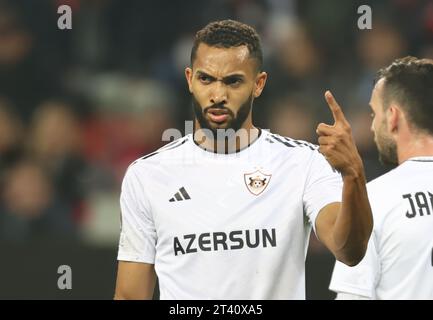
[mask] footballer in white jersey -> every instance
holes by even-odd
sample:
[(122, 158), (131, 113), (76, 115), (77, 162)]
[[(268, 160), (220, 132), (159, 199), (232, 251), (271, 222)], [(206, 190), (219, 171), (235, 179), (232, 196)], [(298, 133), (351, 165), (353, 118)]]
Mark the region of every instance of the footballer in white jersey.
[(374, 219), (374, 227), (370, 243), (365, 257), (356, 267), (349, 268), (337, 261), (330, 286), (331, 291), (356, 294), (370, 299), (433, 299), (433, 157), (415, 157), (409, 159), (393, 170), (367, 184), (367, 188)]
[(262, 130), (260, 136), (248, 147), (234, 154), (220, 154), (207, 151), (196, 145), (191, 134), (137, 161), (129, 167), (124, 180), (121, 197), (122, 225), (118, 260), (152, 263), (159, 278), (160, 299), (305, 299), (305, 260), (310, 232), (320, 209), (329, 203), (341, 202), (341, 176), (329, 164), (312, 144), (283, 137)]
[[(381, 70), (370, 103), (374, 113), (374, 118), (372, 128), (382, 161), (386, 163), (398, 164), (397, 168), (368, 183), (367, 188), (374, 219), (374, 228), (365, 257), (357, 266), (350, 268), (336, 261), (329, 289), (338, 293), (337, 299), (359, 298), (374, 299), (433, 299), (433, 123), (430, 117), (422, 119), (420, 115), (432, 114), (433, 61), (408, 57), (396, 60), (390, 67)], [(387, 97), (387, 93), (396, 95), (398, 91), (399, 97)]]
[(121, 198), (122, 225), (119, 245), (116, 299), (151, 299), (158, 278), (161, 299), (305, 299), (305, 260), (311, 228), (336, 258), (349, 265), (357, 264), (364, 255), (372, 228), (372, 217), (367, 195), (362, 161), (354, 143), (350, 127), (343, 113), (330, 92), (326, 92), (325, 97), (335, 121), (334, 125), (318, 124), (319, 146), (283, 137), (255, 127), (252, 121), (252, 101), (260, 96), (268, 76), (262, 69), (262, 53), (259, 38), (254, 29), (237, 21), (225, 20), (211, 23), (197, 33), (191, 55), (191, 67), (185, 68), (185, 75), (192, 98), (195, 131), (138, 160), (128, 168), (122, 185)]

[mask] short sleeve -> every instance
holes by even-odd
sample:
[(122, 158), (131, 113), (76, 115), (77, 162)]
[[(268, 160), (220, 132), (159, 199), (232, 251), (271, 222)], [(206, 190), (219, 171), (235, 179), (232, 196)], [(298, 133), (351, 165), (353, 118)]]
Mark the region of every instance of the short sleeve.
[(130, 166), (127, 171), (123, 180), (120, 199), (121, 217), (121, 229), (118, 252), (118, 260), (125, 261), (141, 262), (145, 263), (154, 264), (155, 256), (155, 249), (157, 237), (153, 219), (144, 190), (144, 178), (139, 176), (134, 167)]
[(380, 269), (380, 265), (376, 248), (374, 233), (370, 239), (366, 253), (364, 257), (359, 264), (353, 267), (350, 267), (338, 261), (336, 261), (330, 284), (329, 289), (337, 293), (344, 293), (353, 294), (369, 298), (370, 299), (376, 299), (375, 289), (379, 279)]
[(327, 205), (334, 202), (342, 202), (342, 188), (343, 184), (341, 174), (334, 170), (325, 158), (315, 149), (312, 159), (307, 177), (303, 198), (304, 211), (311, 225), (313, 226), (314, 232), (316, 232), (315, 225), (316, 218), (321, 209)]

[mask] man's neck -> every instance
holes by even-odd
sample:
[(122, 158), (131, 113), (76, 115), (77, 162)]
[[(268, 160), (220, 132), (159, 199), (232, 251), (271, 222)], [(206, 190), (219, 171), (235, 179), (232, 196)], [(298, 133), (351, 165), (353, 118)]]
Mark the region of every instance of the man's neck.
[(260, 136), (261, 130), (251, 125), (252, 126), (247, 127), (243, 127), (239, 129), (236, 133), (231, 135), (227, 134), (225, 130), (219, 130), (216, 137), (205, 135), (203, 131), (197, 125), (194, 131), (194, 139), (195, 143), (205, 150), (217, 153), (221, 153), (225, 154), (234, 153), (246, 148), (250, 145)]
[(416, 136), (406, 140), (398, 144), (398, 159), (400, 164), (407, 160), (411, 158), (417, 157), (428, 156), (433, 156), (433, 136), (425, 134), (420, 134)]

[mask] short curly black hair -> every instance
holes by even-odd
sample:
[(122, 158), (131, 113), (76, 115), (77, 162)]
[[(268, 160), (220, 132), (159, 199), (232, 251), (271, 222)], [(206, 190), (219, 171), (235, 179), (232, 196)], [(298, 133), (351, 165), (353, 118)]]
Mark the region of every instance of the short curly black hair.
[(393, 61), (390, 65), (378, 71), (375, 82), (385, 78), (383, 94), (383, 105), (385, 110), (388, 108), (391, 102), (396, 102), (402, 107), (410, 121), (416, 128), (427, 132), (433, 135), (433, 60), (429, 59), (419, 59), (412, 56), (408, 56)]
[(196, 33), (193, 46), (191, 52), (191, 67), (195, 59), (198, 48), (201, 43), (216, 47), (227, 48), (236, 47), (244, 45), (249, 49), (250, 57), (254, 58), (258, 61), (257, 69), (261, 70), (263, 63), (263, 56), (260, 38), (258, 34), (254, 28), (250, 26), (240, 22), (232, 20), (224, 20), (220, 21), (215, 21), (210, 23)]

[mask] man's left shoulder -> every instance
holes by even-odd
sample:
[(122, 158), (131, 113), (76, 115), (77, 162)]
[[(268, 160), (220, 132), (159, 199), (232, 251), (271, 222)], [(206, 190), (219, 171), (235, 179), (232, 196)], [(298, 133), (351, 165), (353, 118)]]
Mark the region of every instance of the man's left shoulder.
[(393, 169), (372, 180), (367, 183), (367, 189), (369, 193), (374, 194), (379, 192), (383, 192), (385, 190), (389, 191), (395, 189), (396, 184), (397, 182), (397, 184), (401, 182), (401, 171), (399, 167), (397, 167)]
[(265, 136), (265, 141), (269, 142), (277, 148), (292, 153), (303, 153), (311, 155), (311, 153), (318, 150), (318, 146), (310, 142), (303, 140), (295, 139), (290, 137), (284, 136), (274, 133), (268, 132), (266, 138)]

